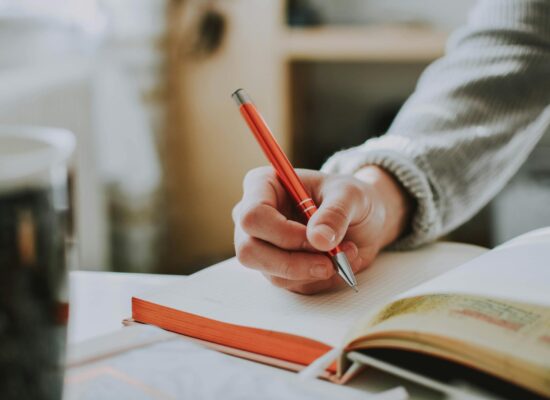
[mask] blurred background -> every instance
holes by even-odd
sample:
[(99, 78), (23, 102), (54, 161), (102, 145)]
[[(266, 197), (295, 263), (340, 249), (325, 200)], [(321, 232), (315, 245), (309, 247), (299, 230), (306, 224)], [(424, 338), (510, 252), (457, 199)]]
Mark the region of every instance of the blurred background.
[[(188, 273), (233, 255), (231, 209), (240, 197), (242, 177), (250, 168), (266, 164), (229, 96), (237, 87), (246, 87), (297, 167), (318, 168), (333, 151), (362, 143), (368, 138), (384, 133), (425, 67), (443, 54), (447, 34), (464, 22), (474, 1), (430, 0), (180, 0), (0, 0), (0, 123), (63, 127), (75, 133), (78, 141), (72, 179), (75, 243), (74, 268), (139, 272)], [(450, 239), (490, 246), (537, 227), (550, 225), (550, 139), (545, 138), (513, 181), (490, 205), (463, 227), (450, 235)]]

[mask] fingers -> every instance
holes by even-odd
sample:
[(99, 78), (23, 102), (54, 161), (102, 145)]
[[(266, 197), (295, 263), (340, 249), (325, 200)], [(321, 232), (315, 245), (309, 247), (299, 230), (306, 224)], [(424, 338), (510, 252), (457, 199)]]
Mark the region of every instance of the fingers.
[[(305, 251), (288, 251), (277, 247), (267, 242), (250, 236), (237, 227), (235, 238), (235, 247), (238, 260), (245, 266), (258, 270), (268, 275), (292, 281), (323, 280), (330, 278), (335, 274), (335, 270), (331, 260), (327, 255), (317, 252), (313, 253)], [(341, 245), (346, 255), (351, 262), (361, 263), (357, 247), (352, 242), (346, 242)]]
[(327, 279), (334, 275), (334, 271), (331, 260), (325, 255), (321, 253), (314, 253), (303, 251), (288, 251), (277, 247), (267, 242), (250, 236), (238, 228), (236, 234), (236, 252), (238, 260), (244, 265), (251, 268), (256, 269), (266, 274), (290, 280), (312, 280)]
[(244, 181), (244, 191), (243, 198), (233, 211), (233, 218), (236, 226), (240, 228), (250, 236), (263, 240), (283, 249), (292, 250), (314, 250), (312, 246), (307, 242), (305, 225), (287, 218), (282, 212), (286, 209), (292, 209), (296, 207), (290, 201), (282, 186), (271, 169), (265, 168), (258, 168), (248, 173)]
[(367, 197), (360, 187), (352, 184), (337, 181), (332, 185), (328, 185), (323, 188), (323, 200), (318, 210), (313, 216), (308, 223), (306, 233), (309, 242), (317, 249), (321, 251), (327, 251), (332, 249), (338, 245), (343, 239), (347, 231), (350, 224), (365, 218), (368, 214), (370, 205)]
[(286, 198), (286, 194), (283, 188), (279, 182), (273, 169), (268, 167), (263, 167), (259, 168), (256, 168), (248, 172), (245, 177), (243, 183), (243, 197), (241, 202), (245, 204), (252, 203), (256, 204), (260, 203), (272, 206), (276, 209), (280, 207)]
[[(272, 284), (296, 293), (308, 295), (346, 287), (347, 285), (338, 274), (335, 274), (329, 278), (324, 280), (319, 280), (313, 281), (309, 280), (301, 281), (295, 281), (265, 274)], [(357, 257), (351, 264), (353, 271), (357, 273), (366, 268), (369, 264), (365, 264), (361, 258)]]
[(306, 226), (298, 222), (290, 220), (273, 207), (265, 204), (256, 204), (250, 205), (242, 204), (239, 211), (238, 222), (241, 228), (246, 234), (270, 243), (280, 248), (288, 250), (313, 250), (313, 247), (307, 242), (306, 231)]

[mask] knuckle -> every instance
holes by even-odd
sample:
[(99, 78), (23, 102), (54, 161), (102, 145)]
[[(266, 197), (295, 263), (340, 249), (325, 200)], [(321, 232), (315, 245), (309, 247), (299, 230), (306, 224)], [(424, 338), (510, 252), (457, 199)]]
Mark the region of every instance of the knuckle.
[(272, 174), (272, 169), (266, 166), (261, 166), (263, 167), (258, 167), (250, 170), (245, 174), (244, 181), (244, 186), (246, 186), (252, 182), (256, 181), (256, 180), (264, 178), (267, 176)]
[(284, 275), (287, 279), (294, 280), (306, 279), (309, 278), (309, 273), (302, 268), (307, 267), (309, 270), (309, 265), (304, 265), (303, 254), (298, 252), (290, 251), (285, 259), (284, 265), (282, 271), (284, 271)]
[(303, 240), (299, 239), (297, 239), (294, 235), (288, 234), (282, 233), (284, 232), (279, 232), (278, 236), (278, 244), (281, 248), (286, 249), (295, 249), (293, 248), (301, 249), (303, 245)]
[(248, 266), (252, 264), (255, 245), (254, 241), (251, 237), (241, 241), (240, 243), (236, 244), (236, 255), (239, 262), (244, 265)]
[(292, 257), (292, 252), (289, 256), (284, 258), (281, 262), (279, 268), (280, 266), (281, 275), (285, 277), (287, 279), (291, 280), (295, 279), (294, 269), (293, 267), (293, 263), (291, 260), (295, 257)]
[(258, 172), (257, 167), (246, 172), (243, 182), (244, 182), (245, 186), (251, 181), (252, 181), (258, 176)]
[(261, 209), (261, 205), (254, 205), (242, 211), (240, 218), (240, 222), (241, 226), (245, 231), (249, 232), (255, 229), (260, 219)]
[(241, 202), (238, 202), (233, 208), (231, 213), (234, 223), (238, 223), (237, 222), (239, 218), (239, 215), (241, 207)]
[(357, 185), (353, 183), (346, 185), (343, 190), (343, 194), (348, 198), (352, 199), (353, 201), (357, 201), (362, 198), (363, 194), (363, 192), (361, 188)]
[(325, 213), (329, 215), (332, 219), (336, 219), (340, 222), (341, 221), (346, 221), (348, 218), (348, 212), (346, 208), (343, 204), (337, 202), (326, 206), (325, 211)]

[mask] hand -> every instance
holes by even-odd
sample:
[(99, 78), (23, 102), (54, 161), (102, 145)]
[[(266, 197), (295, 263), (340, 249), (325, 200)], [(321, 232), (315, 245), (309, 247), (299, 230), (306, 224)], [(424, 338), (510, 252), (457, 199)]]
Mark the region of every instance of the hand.
[(341, 244), (355, 273), (362, 271), (371, 263), (381, 249), (399, 237), (407, 226), (412, 203), (404, 190), (391, 175), (382, 169), (374, 166), (367, 166), (353, 175), (328, 175), (314, 170), (296, 170), (299, 176), (319, 208), (306, 225), (293, 200), (289, 197), (272, 169), (268, 167), (254, 169), (245, 176), (243, 199), (234, 207), (233, 216), (235, 224), (235, 246), (237, 258), (245, 266), (259, 270), (275, 285), (298, 293), (309, 294), (330, 289), (344, 284), (332, 265), (331, 259), (323, 253)]

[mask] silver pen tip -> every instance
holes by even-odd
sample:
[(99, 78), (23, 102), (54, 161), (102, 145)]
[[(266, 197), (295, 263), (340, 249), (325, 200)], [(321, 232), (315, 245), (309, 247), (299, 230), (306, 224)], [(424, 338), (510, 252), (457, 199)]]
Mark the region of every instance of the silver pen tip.
[(332, 260), (339, 274), (345, 282), (357, 292), (357, 282), (354, 274), (352, 269), (346, 256), (344, 252), (340, 252), (333, 256), (332, 255)]

